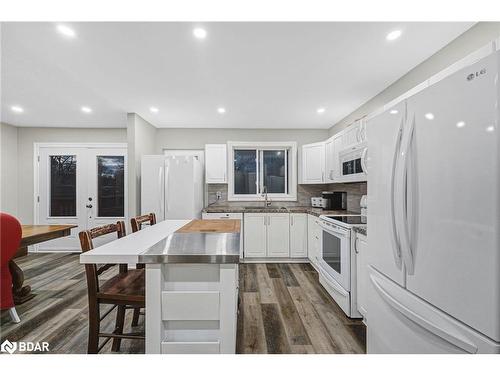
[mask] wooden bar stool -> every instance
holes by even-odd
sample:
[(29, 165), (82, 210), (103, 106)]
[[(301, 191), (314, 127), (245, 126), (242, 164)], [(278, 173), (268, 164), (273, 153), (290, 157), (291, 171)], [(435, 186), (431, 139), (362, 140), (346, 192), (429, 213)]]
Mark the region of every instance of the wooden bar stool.
[[(119, 351), (122, 339), (145, 339), (144, 335), (132, 333), (123, 334), (123, 328), (126, 309), (134, 308), (134, 313), (145, 307), (145, 273), (143, 269), (128, 270), (126, 264), (119, 264), (119, 273), (100, 285), (98, 276), (107, 270), (114, 266), (114, 264), (106, 264), (99, 267), (95, 264), (85, 264), (88, 291), (89, 309), (89, 327), (88, 354), (97, 354), (109, 340), (113, 339), (112, 351)], [(125, 224), (122, 220), (114, 224), (110, 224), (83, 231), (79, 233), (82, 252), (88, 251), (94, 248), (92, 239), (108, 234), (116, 232), (118, 239), (126, 235)], [(113, 333), (100, 332), (100, 322), (117, 306), (116, 324)], [(101, 316), (100, 309), (100, 304), (109, 304), (113, 306)], [(106, 339), (100, 346), (99, 341), (101, 337)]]
[(156, 223), (156, 218), (155, 213), (151, 213), (131, 218), (131, 222), (132, 232), (136, 232), (142, 229), (142, 224), (145, 223), (149, 222), (149, 225), (155, 225)]
[[(155, 213), (150, 213), (143, 215), (134, 217), (130, 219), (131, 224), (132, 232), (136, 232), (142, 229), (142, 224), (147, 223), (151, 226), (156, 224), (156, 217)], [(132, 326), (136, 326), (138, 323), (140, 313), (140, 309), (135, 309), (132, 322)], [(143, 269), (145, 268), (144, 264), (137, 264), (136, 267), (138, 269)]]

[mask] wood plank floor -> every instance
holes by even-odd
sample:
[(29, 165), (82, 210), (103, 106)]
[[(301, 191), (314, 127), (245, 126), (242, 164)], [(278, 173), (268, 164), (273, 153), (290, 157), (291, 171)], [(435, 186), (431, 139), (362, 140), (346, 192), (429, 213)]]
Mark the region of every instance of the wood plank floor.
[[(237, 353), (365, 353), (365, 328), (361, 321), (348, 319), (319, 283), (316, 271), (309, 264), (241, 264), (240, 269), (240, 300), (237, 339)], [(6, 311), (2, 312), (0, 322), (0, 342), (6, 339), (13, 341), (47, 341), (50, 345), (50, 353), (86, 353), (87, 343), (87, 299), (84, 267), (78, 263), (78, 254), (34, 254), (19, 259), (19, 264), (25, 272), (26, 284), (31, 285), (36, 297), (30, 301), (17, 307), (22, 323), (13, 325)], [(121, 353), (144, 353), (144, 342), (139, 340), (122, 340)], [(102, 325), (106, 331), (111, 331), (114, 326), (115, 316), (113, 312), (103, 320)], [(132, 331), (144, 331), (144, 318), (141, 314), (139, 326)], [(111, 353), (111, 341), (103, 348), (102, 353)], [(130, 328), (131, 314), (129, 310), (124, 327)], [(114, 271), (109, 271), (102, 278), (110, 277)]]

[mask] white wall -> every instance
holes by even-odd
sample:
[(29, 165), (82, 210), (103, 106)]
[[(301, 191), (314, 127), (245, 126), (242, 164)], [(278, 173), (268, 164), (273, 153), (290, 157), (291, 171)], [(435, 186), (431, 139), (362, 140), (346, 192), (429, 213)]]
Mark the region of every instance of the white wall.
[[(33, 214), (34, 210), (33, 204), (34, 188), (34, 170), (33, 155), (35, 142), (109, 142), (126, 142), (126, 129), (77, 128), (44, 128), (18, 127), (18, 151), (17, 155), (18, 179), (18, 217), (23, 224), (34, 224)], [(15, 159), (10, 161), (15, 163)]]
[(142, 155), (155, 154), (155, 142), (157, 133), (157, 129), (151, 124), (135, 113), (128, 113), (127, 118), (128, 163), (128, 185), (129, 217), (140, 215), (141, 209), (140, 203), (141, 199), (140, 191), (141, 193), (141, 159)]
[(18, 167), (17, 163), (18, 149), (18, 128), (4, 123), (0, 123), (0, 143), (1, 147), (0, 154), (0, 163), (1, 167), (0, 180), (0, 211), (8, 213), (14, 216), (18, 216)]
[(298, 172), (300, 177), (301, 169), (301, 145), (324, 140), (328, 138), (328, 129), (226, 129), (175, 129), (158, 129), (156, 137), (156, 153), (162, 153), (163, 149), (204, 149), (205, 144), (210, 143), (225, 143), (228, 141), (295, 141), (298, 143)]
[[(369, 114), (424, 81), (431, 76), (439, 72), (500, 36), (500, 22), (479, 22), (460, 36), (429, 58), (410, 71), (384, 90), (330, 128), (330, 136), (340, 131), (357, 119)], [(404, 35), (402, 40), (397, 42), (404, 43)]]

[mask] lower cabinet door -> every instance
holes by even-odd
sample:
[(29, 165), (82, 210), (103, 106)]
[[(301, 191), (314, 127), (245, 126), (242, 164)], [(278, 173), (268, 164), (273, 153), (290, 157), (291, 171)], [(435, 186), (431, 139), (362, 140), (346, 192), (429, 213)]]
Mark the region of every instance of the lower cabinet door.
[(243, 233), (244, 237), (244, 256), (249, 258), (252, 257), (266, 257), (266, 230), (267, 216), (266, 214), (252, 213), (244, 213), (244, 229)]
[(306, 258), (308, 253), (308, 222), (307, 214), (290, 214), (290, 257), (295, 258)]
[(290, 221), (290, 215), (287, 213), (274, 213), (272, 214), (268, 214), (267, 225), (267, 257), (289, 257), (290, 255), (289, 241)]

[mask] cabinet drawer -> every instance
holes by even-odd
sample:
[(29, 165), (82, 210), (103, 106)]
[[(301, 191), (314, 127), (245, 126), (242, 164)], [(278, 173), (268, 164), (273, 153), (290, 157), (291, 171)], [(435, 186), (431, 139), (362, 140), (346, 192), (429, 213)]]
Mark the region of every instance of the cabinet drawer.
[(220, 353), (220, 345), (218, 340), (213, 342), (161, 342), (161, 353), (164, 354), (216, 354)]
[(219, 298), (220, 293), (216, 291), (198, 292), (182, 291), (166, 291), (162, 293), (162, 320), (219, 320), (220, 315), (219, 310)]

